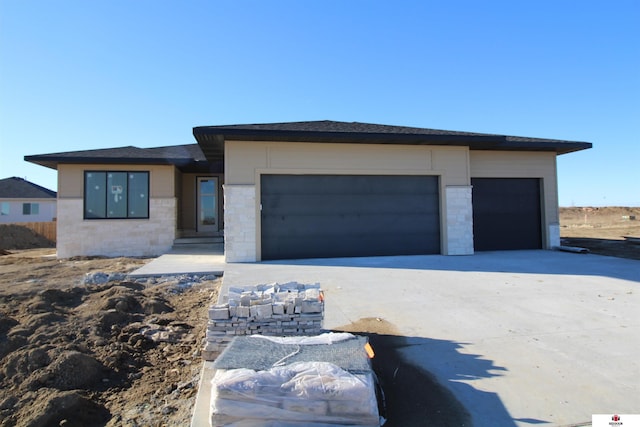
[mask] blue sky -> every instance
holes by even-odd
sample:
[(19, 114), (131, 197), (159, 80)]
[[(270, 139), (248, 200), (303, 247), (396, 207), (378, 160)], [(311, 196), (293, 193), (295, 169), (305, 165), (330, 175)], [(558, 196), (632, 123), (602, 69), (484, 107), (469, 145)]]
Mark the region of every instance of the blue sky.
[(0, 0), (0, 178), (17, 175), (55, 190), (56, 171), (22, 161), (25, 155), (131, 145), (143, 147), (193, 143), (192, 126), (313, 120), (354, 121), (593, 142), (593, 149), (558, 157), (560, 206), (611, 205), (640, 206), (640, 4), (637, 0), (433, 1), (166, 1), (148, 0), (58, 1)]

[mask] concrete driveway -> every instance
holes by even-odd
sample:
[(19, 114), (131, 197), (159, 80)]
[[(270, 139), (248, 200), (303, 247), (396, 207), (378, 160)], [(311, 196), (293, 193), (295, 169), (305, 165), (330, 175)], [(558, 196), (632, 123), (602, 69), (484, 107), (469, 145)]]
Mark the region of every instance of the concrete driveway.
[(325, 329), (330, 329), (349, 324), (363, 318), (380, 317), (393, 324), (410, 344), (401, 351), (405, 360), (428, 371), (450, 390), (471, 415), (475, 426), (521, 426), (538, 425), (561, 426), (590, 425), (591, 415), (598, 413), (640, 413), (640, 261), (548, 251), (485, 252), (463, 257), (425, 256), (304, 260), (225, 265), (224, 286), (293, 281), (321, 283), (326, 295)]

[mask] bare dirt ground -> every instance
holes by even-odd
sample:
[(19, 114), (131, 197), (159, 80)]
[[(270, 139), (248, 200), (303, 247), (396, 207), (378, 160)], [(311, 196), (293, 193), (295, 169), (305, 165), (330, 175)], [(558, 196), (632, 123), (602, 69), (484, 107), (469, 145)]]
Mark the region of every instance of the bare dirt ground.
[(571, 207), (569, 208), (560, 208), (561, 241), (563, 245), (582, 247), (589, 249), (591, 253), (640, 260), (640, 245), (631, 243), (625, 240), (622, 236), (640, 237), (640, 208), (620, 207)]
[[(217, 299), (220, 279), (177, 277), (159, 280), (130, 281), (123, 275), (146, 263), (149, 259), (85, 257), (57, 260), (54, 249), (15, 249), (41, 245), (34, 236), (24, 236), (17, 232), (0, 234), (0, 383), (0, 426), (189, 426), (201, 365), (200, 351), (207, 320), (207, 306)], [(428, 374), (403, 362), (397, 352), (405, 343), (394, 327), (383, 319), (363, 319), (337, 329), (368, 335), (376, 353), (373, 363), (386, 395), (387, 426), (431, 426), (470, 425), (469, 416), (451, 394)], [(626, 242), (621, 236), (640, 236), (640, 208), (561, 208), (561, 235), (563, 244), (588, 248), (594, 253), (640, 260), (640, 246)]]
[(138, 282), (125, 280), (124, 274), (146, 263), (145, 259), (119, 258), (77, 258), (57, 260), (53, 248), (16, 251), (0, 257), (0, 426), (189, 426), (201, 365), (200, 351), (210, 301), (216, 299), (220, 279), (184, 277)]
[(20, 249), (43, 248), (55, 248), (55, 242), (50, 241), (46, 238), (27, 228), (18, 224), (0, 224), (0, 251), (8, 249)]

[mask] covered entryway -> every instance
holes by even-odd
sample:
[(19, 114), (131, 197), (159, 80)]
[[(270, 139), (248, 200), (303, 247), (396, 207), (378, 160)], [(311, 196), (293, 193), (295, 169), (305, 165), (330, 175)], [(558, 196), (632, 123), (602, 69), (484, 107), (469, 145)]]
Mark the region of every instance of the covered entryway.
[(540, 178), (472, 178), (473, 227), (475, 251), (537, 249), (542, 249), (541, 187)]
[(434, 254), (440, 254), (440, 222), (439, 181), (438, 176), (404, 175), (271, 175), (263, 174), (260, 181), (261, 211), (261, 256), (262, 260), (277, 259)]

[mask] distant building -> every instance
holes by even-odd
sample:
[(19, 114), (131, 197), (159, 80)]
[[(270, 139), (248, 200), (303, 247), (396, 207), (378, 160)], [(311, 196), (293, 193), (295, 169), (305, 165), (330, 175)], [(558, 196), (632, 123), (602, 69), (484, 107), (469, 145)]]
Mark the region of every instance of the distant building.
[(57, 193), (53, 191), (18, 177), (11, 177), (0, 180), (0, 223), (39, 222), (48, 222), (56, 219), (57, 206)]

